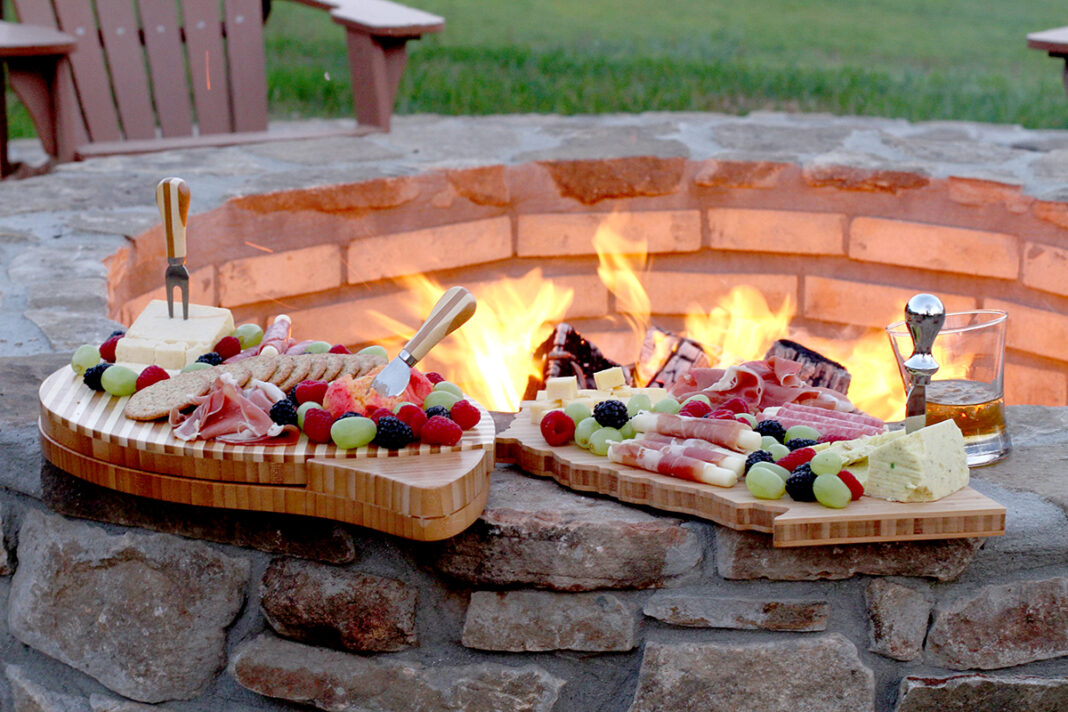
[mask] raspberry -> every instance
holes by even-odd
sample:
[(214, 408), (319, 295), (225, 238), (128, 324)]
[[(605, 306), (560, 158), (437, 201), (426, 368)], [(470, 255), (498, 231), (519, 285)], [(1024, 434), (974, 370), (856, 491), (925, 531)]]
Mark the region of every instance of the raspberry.
[(428, 420), (427, 415), (418, 406), (409, 403), (401, 407), (396, 416), (400, 420), (405, 423), (411, 428), (414, 440), (420, 438), (422, 428)]
[(764, 450), (756, 450), (748, 455), (746, 459), (744, 470), (747, 474), (752, 466), (759, 462), (774, 462), (773, 456), (768, 452)]
[(754, 430), (764, 436), (769, 436), (773, 437), (781, 443), (784, 439), (785, 435), (785, 429), (779, 421), (770, 419), (764, 420), (758, 423)]
[(432, 384), (436, 384), (445, 380), (446, 380), (440, 373), (436, 372), (426, 372), (425, 376)]
[(858, 500), (864, 493), (864, 487), (850, 471), (846, 470), (840, 470), (838, 476), (849, 488), (852, 494), (851, 501)]
[(242, 350), (240, 342), (237, 337), (231, 336), (225, 336), (215, 346), (213, 350), (221, 356), (223, 360), (227, 359), (237, 354)]
[(608, 400), (595, 404), (593, 411), (593, 416), (600, 425), (604, 427), (622, 428), (629, 420), (629, 415), (626, 406), (620, 400)]
[(421, 437), (422, 442), (433, 445), (441, 445), (448, 446), (455, 445), (461, 438), (463, 434), (461, 427), (449, 418), (437, 415), (430, 418), (422, 428)]
[(322, 403), (329, 385), (327, 382), (319, 380), (305, 380), (297, 384), (295, 390), (296, 404), (300, 405), (306, 402)]
[(373, 443), (379, 447), (391, 450), (397, 450), (404, 447), (414, 440), (411, 428), (401, 420), (391, 415), (383, 415), (377, 422), (377, 430)]
[(465, 431), (471, 429), (481, 421), (481, 412), (475, 406), (465, 399), (461, 399), (454, 404), (449, 412), (450, 417)]
[(114, 362), (116, 359), (116, 348), (118, 341), (122, 338), (123, 334), (109, 336), (107, 340), (102, 343), (99, 348), (101, 359), (107, 362)]
[(702, 418), (712, 412), (712, 408), (702, 400), (698, 399), (688, 401), (679, 411), (679, 415)]
[(816, 451), (810, 447), (804, 447), (806, 448), (796, 449), (775, 463), (791, 471), (795, 470), (798, 466), (809, 462), (816, 455)]
[(377, 423), (378, 424), (381, 418), (394, 415), (391, 410), (381, 407), (373, 406), (367, 409), (365, 416)]
[(139, 375), (136, 381), (136, 390), (139, 391), (157, 382), (168, 379), (169, 375), (164, 369), (157, 365), (150, 365), (143, 370)]
[(221, 364), (223, 360), (219, 353), (214, 352), (209, 352), (197, 358), (195, 362), (203, 362), (213, 366)]
[(338, 354), (348, 354), (352, 352), (344, 345), (342, 344), (336, 344), (330, 348), (328, 352)]
[(304, 432), (310, 441), (317, 443), (328, 443), (332, 440), (330, 432), (333, 422), (333, 418), (329, 411), (319, 408), (309, 408), (304, 415)]
[(545, 414), (540, 423), (540, 430), (546, 442), (552, 446), (567, 445), (574, 436), (575, 424), (572, 418), (562, 411), (554, 410)]
[(280, 425), (298, 425), (298, 414), (296, 408), (288, 398), (283, 398), (273, 404), (269, 412), (271, 420)]
[(101, 382), (101, 377), (104, 371), (113, 364), (104, 362), (96, 365), (86, 370), (83, 375), (83, 382), (91, 389), (97, 391), (105, 391)]
[(813, 490), (813, 486), (816, 476), (811, 470), (808, 464), (805, 463), (798, 466), (790, 477), (786, 480), (786, 491), (795, 501), (802, 502), (811, 502), (816, 500)]
[(751, 412), (749, 404), (747, 401), (739, 397), (735, 397), (723, 403), (720, 407), (731, 410), (734, 414), (746, 412), (745, 413)]
[(439, 416), (450, 417), (448, 409), (443, 406), (433, 406), (425, 410), (425, 412), (428, 418)]

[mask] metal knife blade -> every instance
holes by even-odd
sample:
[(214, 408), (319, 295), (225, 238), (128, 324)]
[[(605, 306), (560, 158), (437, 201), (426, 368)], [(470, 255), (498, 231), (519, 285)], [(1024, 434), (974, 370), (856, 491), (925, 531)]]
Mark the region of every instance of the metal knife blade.
[(399, 395), (409, 384), (411, 367), (427, 354), (434, 345), (469, 319), (477, 307), (475, 298), (467, 289), (457, 286), (449, 289), (440, 298), (423, 324), (418, 331), (401, 351), (378, 375), (371, 384), (379, 394), (389, 397)]
[(926, 384), (922, 383), (916, 383), (910, 388), (907, 399), (906, 408), (906, 415), (904, 422), (906, 433), (911, 433), (926, 426)]

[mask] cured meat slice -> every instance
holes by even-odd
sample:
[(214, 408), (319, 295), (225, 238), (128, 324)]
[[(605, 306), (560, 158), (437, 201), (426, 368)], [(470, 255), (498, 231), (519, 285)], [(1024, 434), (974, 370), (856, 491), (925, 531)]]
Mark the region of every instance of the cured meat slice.
[(634, 440), (648, 448), (666, 451), (687, 456), (731, 470), (740, 476), (744, 470), (745, 458), (738, 453), (700, 439), (681, 439), (655, 433), (644, 433)]
[(719, 445), (740, 452), (750, 452), (760, 448), (761, 436), (743, 422), (735, 420), (698, 418), (665, 413), (640, 412), (631, 419), (631, 423), (637, 432), (653, 432), (679, 438), (695, 438)]
[(870, 425), (885, 430), (885, 422), (873, 416), (859, 411), (850, 413), (819, 408), (799, 403), (790, 403), (784, 405), (775, 412), (777, 418), (779, 414), (798, 415), (811, 415), (840, 420), (845, 422)]
[(614, 462), (681, 479), (724, 487), (731, 487), (737, 483), (738, 477), (737, 473), (710, 463), (666, 450), (658, 450), (643, 446), (638, 440), (609, 443), (608, 457)]
[(275, 349), (276, 353), (281, 354), (285, 354), (293, 341), (290, 337), (292, 324), (291, 319), (288, 315), (282, 314), (276, 316), (272, 324), (265, 331), (259, 349), (259, 353), (264, 353), (268, 347)]
[(273, 422), (268, 414), (254, 402), (244, 396), (231, 375), (224, 374), (219, 376), (207, 394), (196, 399), (196, 406), (192, 413), (186, 415), (176, 410), (171, 412), (170, 421), (175, 437), (186, 441), (214, 438), (225, 442), (239, 444), (253, 444), (267, 442), (277, 443), (280, 435), (295, 440), (294, 434), (299, 437), (299, 431), (293, 426), (282, 426)]

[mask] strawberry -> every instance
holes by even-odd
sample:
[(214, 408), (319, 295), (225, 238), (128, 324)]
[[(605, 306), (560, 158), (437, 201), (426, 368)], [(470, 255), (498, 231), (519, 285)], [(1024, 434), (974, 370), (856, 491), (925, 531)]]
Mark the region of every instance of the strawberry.
[(775, 463), (781, 466), (792, 472), (796, 468), (802, 464), (808, 463), (816, 455), (816, 451), (810, 447), (796, 449)]
[(157, 382), (168, 379), (169, 375), (164, 369), (157, 365), (149, 365), (140, 373), (136, 381), (136, 390), (139, 391)]
[(574, 420), (561, 410), (553, 410), (544, 415), (540, 424), (541, 433), (548, 444), (552, 446), (567, 445), (574, 436), (575, 426)]
[(858, 500), (864, 493), (864, 487), (855, 476), (847, 470), (840, 470), (838, 476), (849, 488), (851, 492), (851, 501)]
[(329, 384), (325, 381), (317, 380), (306, 380), (299, 383), (295, 388), (295, 392), (298, 406), (306, 402), (323, 403)]
[(449, 412), (450, 417), (465, 431), (471, 429), (481, 421), (481, 412), (475, 406), (465, 399), (461, 399), (454, 404)]
[(235, 336), (225, 336), (215, 346), (213, 350), (221, 356), (224, 360), (241, 352), (241, 346), (240, 341)]
[(304, 414), (304, 424), (303, 429), (309, 440), (315, 443), (326, 443), (331, 442), (331, 427), (334, 421), (333, 417), (327, 410), (319, 408), (311, 408)]
[(421, 430), (421, 441), (426, 444), (450, 446), (454, 445), (464, 436), (461, 427), (449, 418), (442, 416), (434, 416), (428, 420)]

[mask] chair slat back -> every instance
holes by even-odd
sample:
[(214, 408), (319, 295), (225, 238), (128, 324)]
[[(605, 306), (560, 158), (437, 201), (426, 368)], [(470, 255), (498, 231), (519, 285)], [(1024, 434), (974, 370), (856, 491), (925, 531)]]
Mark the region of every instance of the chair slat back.
[(223, 44), (221, 19), (219, 15), (217, 0), (182, 0), (183, 20), (188, 61), (199, 130), (201, 134), (232, 133), (230, 114), (229, 85), (226, 74), (226, 57)]
[(89, 136), (92, 141), (116, 141), (121, 139), (119, 120), (111, 90), (107, 68), (91, 0), (60, 0), (54, 4), (60, 29), (77, 38), (79, 47), (71, 55), (71, 64), (79, 100)]
[(147, 58), (158, 122), (163, 136), (168, 138), (193, 135), (193, 118), (183, 52), (181, 27), (179, 23), (176, 3), (170, 1), (150, 0), (139, 0), (139, 6)]
[(144, 52), (140, 37), (140, 28), (133, 6), (129, 0), (96, 0), (97, 15), (100, 23), (100, 33), (111, 75), (111, 83), (124, 135), (128, 139), (152, 139), (156, 137), (156, 124), (144, 59)]
[(267, 89), (262, 0), (229, 0), (226, 4), (227, 59), (230, 70), (232, 109), (234, 124), (233, 129), (237, 132), (267, 131)]

